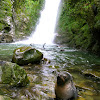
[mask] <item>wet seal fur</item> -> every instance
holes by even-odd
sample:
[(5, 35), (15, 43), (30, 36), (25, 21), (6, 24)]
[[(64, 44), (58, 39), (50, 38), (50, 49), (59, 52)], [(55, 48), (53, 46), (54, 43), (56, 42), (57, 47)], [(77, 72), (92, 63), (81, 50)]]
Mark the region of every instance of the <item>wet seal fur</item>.
[(77, 97), (78, 96), (77, 91), (72, 79), (72, 75), (70, 73), (66, 72), (58, 74), (57, 79), (57, 81), (55, 85), (55, 92), (56, 98), (53, 100), (75, 100)]

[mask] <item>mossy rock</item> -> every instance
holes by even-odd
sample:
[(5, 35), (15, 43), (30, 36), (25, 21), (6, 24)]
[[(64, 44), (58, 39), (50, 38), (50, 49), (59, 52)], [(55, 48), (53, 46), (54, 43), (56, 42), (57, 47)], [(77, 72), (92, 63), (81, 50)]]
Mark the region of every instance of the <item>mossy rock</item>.
[(13, 100), (9, 97), (0, 95), (0, 100)]
[(29, 82), (29, 80), (25, 71), (25, 70), (18, 65), (14, 63), (8, 62), (3, 62), (5, 61), (1, 62), (0, 63), (0, 84), (7, 84), (11, 86), (19, 87), (23, 86), (22, 87), (27, 85)]
[(43, 57), (43, 54), (39, 51), (34, 48), (28, 47), (21, 47), (16, 49), (15, 48), (12, 60), (12, 62), (14, 62), (20, 65), (26, 65), (30, 63), (32, 64), (39, 63)]

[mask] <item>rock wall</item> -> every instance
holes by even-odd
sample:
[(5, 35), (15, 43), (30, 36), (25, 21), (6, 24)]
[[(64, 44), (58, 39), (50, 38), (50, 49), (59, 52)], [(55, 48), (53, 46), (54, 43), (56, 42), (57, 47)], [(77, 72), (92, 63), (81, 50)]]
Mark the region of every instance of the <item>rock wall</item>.
[[(7, 37), (4, 35), (10, 35), (8, 36), (13, 38), (9, 41), (10, 42), (12, 42), (12, 40), (13, 39), (13, 41), (19, 39), (24, 38), (26, 37), (24, 36), (29, 36), (32, 30), (34, 30), (37, 23), (38, 19), (40, 15), (40, 10), (42, 9), (44, 2), (44, 0), (0, 0), (0, 43), (5, 43), (6, 41), (6, 38), (3, 37)], [(8, 39), (7, 41), (8, 42)]]
[(99, 49), (100, 51), (100, 39), (99, 41), (100, 33), (99, 35), (100, 31), (100, 0), (63, 0), (62, 3), (62, 7), (60, 16), (56, 31), (59, 33), (56, 38), (55, 41), (57, 43), (63, 43), (68, 44), (68, 45), (76, 48), (85, 50), (95, 52), (93, 53), (100, 54)]

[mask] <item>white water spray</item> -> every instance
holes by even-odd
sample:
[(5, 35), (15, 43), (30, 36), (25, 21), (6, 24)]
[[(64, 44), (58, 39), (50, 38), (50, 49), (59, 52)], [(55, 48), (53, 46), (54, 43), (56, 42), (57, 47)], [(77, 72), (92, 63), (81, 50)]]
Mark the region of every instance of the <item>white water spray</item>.
[(53, 44), (54, 36), (55, 38), (55, 32), (54, 34), (57, 19), (58, 7), (59, 9), (60, 1), (62, 0), (45, 0), (45, 5), (44, 9), (41, 13), (41, 17), (40, 18), (39, 23), (36, 28), (35, 32), (32, 32), (32, 34), (29, 38), (28, 40), (21, 41), (18, 43), (23, 43), (28, 44), (32, 43), (37, 44), (45, 44), (43, 43), (49, 44)]

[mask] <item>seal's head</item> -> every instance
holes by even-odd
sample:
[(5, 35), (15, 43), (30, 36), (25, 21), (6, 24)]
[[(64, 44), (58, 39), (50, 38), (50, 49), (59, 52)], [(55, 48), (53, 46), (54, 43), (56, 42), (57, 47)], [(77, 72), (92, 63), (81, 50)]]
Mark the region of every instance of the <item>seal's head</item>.
[(71, 80), (72, 82), (72, 77), (70, 73), (66, 72), (58, 74), (57, 79), (57, 85), (62, 86), (70, 82)]

